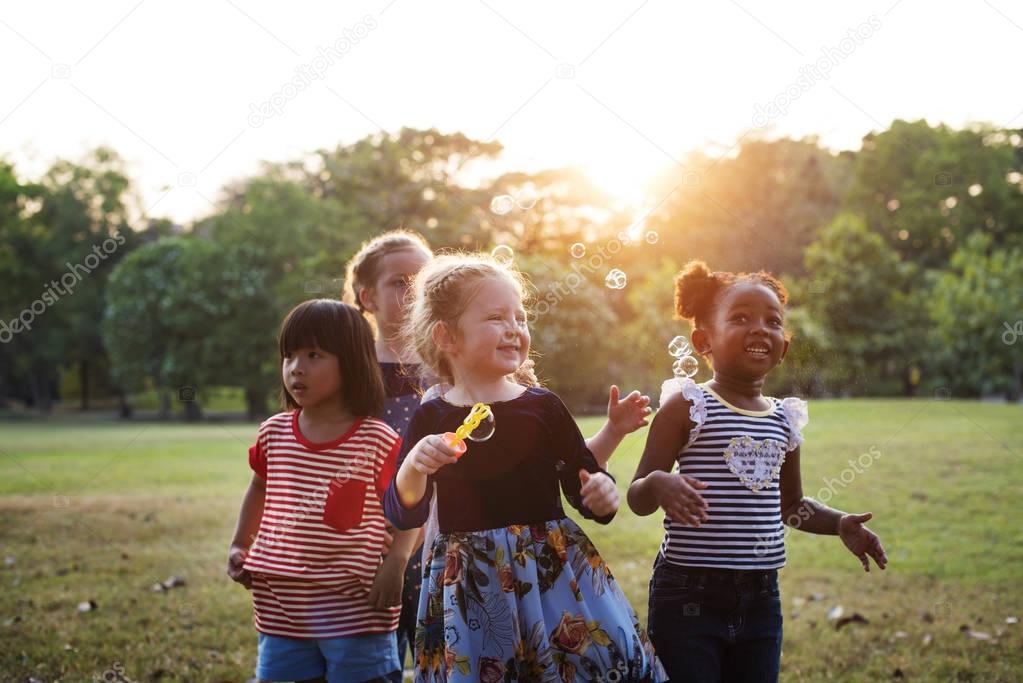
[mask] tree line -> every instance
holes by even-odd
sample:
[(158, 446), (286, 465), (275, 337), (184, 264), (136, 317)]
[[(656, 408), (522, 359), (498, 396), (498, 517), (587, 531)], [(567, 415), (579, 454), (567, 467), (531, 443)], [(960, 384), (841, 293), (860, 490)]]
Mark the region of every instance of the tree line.
[[(58, 400), (88, 409), (100, 398), (114, 398), (127, 417), (139, 392), (157, 392), (165, 415), (179, 399), (188, 418), (197, 419), (211, 387), (240, 388), (250, 418), (268, 413), (277, 382), (276, 328), (287, 309), (306, 298), (340, 295), (345, 260), (370, 236), (398, 226), (421, 232), (436, 250), (510, 248), (534, 287), (532, 328), (540, 376), (578, 409), (599, 406), (611, 381), (654, 393), (672, 370), (666, 342), (688, 328), (672, 317), (672, 275), (690, 258), (701, 258), (717, 270), (770, 270), (783, 279), (792, 294), (786, 321), (794, 340), (788, 359), (770, 378), (769, 391), (816, 396), (904, 395), (973, 396), (996, 394), (1018, 400), (1023, 378), (1023, 158), (1021, 131), (974, 125), (963, 129), (895, 120), (887, 130), (866, 134), (859, 150), (834, 153), (813, 140), (744, 138), (724, 157), (698, 150), (660, 177), (645, 208), (623, 207), (574, 168), (506, 173), (483, 185), (470, 185), (466, 176), (498, 161), (503, 147), (454, 133), (409, 129), (371, 136), (284, 163), (264, 164), (258, 173), (223, 188), (215, 210), (186, 227), (145, 214), (125, 165), (113, 150), (100, 147), (78, 161), (58, 160), (40, 179), (23, 179), (11, 163), (0, 162), (0, 408), (16, 402), (46, 413)], [(613, 267), (625, 273), (625, 288), (607, 288), (603, 279)], [(517, 198), (508, 212), (494, 213), (490, 202), (500, 194)]]

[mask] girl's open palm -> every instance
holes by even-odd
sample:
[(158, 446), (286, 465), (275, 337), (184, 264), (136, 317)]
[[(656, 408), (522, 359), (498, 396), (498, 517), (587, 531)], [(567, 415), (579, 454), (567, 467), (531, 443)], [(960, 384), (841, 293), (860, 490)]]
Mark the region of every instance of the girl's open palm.
[(652, 413), (649, 396), (643, 395), (636, 389), (623, 398), (619, 399), (620, 390), (616, 385), (611, 385), (610, 390), (607, 414), (609, 423), (620, 434), (628, 434), (649, 423), (647, 417)]
[(872, 518), (872, 512), (861, 514), (846, 514), (839, 520), (839, 535), (848, 549), (860, 559), (865, 571), (870, 572), (869, 558), (873, 558), (878, 567), (883, 570), (886, 568), (887, 558), (879, 537), (863, 525)]

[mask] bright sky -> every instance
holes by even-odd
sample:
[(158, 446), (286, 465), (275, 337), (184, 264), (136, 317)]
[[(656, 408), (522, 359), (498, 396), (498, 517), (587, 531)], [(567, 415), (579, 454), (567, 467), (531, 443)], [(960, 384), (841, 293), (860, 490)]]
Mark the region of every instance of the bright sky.
[[(258, 171), (258, 161), (293, 159), (318, 148), (352, 142), (374, 131), (435, 127), (505, 144), (504, 163), (519, 170), (579, 164), (612, 193), (632, 198), (645, 182), (693, 149), (711, 145), (723, 154), (747, 131), (798, 136), (816, 134), (831, 148), (858, 148), (861, 136), (900, 117), (961, 125), (970, 121), (1023, 126), (1023, 96), (1018, 87), (1018, 48), (1023, 38), (1023, 7), (1005, 0), (967, 2), (910, 0), (852, 3), (742, 1), (737, 3), (471, 1), (278, 2), (238, 0), (122, 0), (100, 3), (62, 2), (17, 3), (0, 9), (0, 63), (4, 64), (0, 103), (0, 151), (24, 176), (34, 177), (58, 157), (77, 158), (95, 145), (110, 145), (126, 158), (150, 214), (187, 222), (208, 213), (223, 183)], [(276, 111), (253, 114), (268, 100), (277, 103)], [(290, 89), (295, 78), (309, 83), (300, 91)]]

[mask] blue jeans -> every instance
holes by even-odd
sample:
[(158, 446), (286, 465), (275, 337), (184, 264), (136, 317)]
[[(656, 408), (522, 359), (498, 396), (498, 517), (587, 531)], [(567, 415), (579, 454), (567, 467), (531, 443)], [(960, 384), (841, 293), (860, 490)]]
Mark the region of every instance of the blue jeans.
[(648, 619), (650, 639), (672, 683), (775, 683), (779, 675), (783, 618), (776, 570), (735, 570), (693, 567), (672, 564), (658, 554), (650, 584), (649, 611)]
[(324, 678), (330, 683), (338, 683), (372, 681), (401, 681), (401, 667), (398, 661), (395, 636), (393, 632), (380, 634), (320, 639), (299, 639), (258, 633), (258, 660), (256, 675), (261, 681), (297, 681)]

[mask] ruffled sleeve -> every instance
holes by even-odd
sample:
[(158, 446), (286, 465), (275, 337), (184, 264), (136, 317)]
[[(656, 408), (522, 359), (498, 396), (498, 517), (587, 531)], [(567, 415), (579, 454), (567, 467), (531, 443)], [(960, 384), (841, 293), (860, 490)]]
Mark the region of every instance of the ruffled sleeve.
[(802, 434), (802, 430), (808, 423), (809, 418), (808, 413), (808, 405), (806, 401), (796, 397), (787, 397), (780, 402), (789, 427), (789, 436), (788, 451), (791, 451), (803, 444), (804, 438)]
[(676, 377), (663, 382), (659, 403), (661, 407), (671, 395), (679, 393), (691, 403), (689, 415), (694, 425), (690, 432), (685, 448), (689, 447), (698, 437), (700, 430), (706, 419), (707, 413), (706, 398), (702, 389), (689, 377)]

